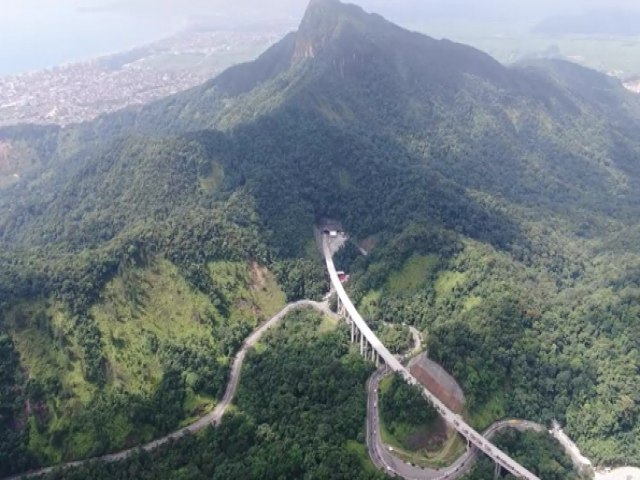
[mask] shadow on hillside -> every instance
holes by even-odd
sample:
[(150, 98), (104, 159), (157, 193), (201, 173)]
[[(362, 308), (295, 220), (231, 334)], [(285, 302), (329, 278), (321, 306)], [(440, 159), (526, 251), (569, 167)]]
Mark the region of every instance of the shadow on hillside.
[(200, 132), (188, 135), (205, 147), (208, 156), (224, 163), (229, 190), (245, 186), (255, 197), (260, 215), (272, 234), (271, 243), (284, 256), (303, 255), (313, 220), (320, 217), (340, 218), (346, 230), (361, 238), (382, 232), (401, 232), (408, 224), (429, 222), (489, 244), (499, 249), (508, 250), (515, 244), (525, 241), (516, 222), (506, 215), (472, 198), (461, 186), (446, 178), (412, 154), (396, 140), (386, 135), (346, 130), (331, 124), (318, 113), (286, 106), (274, 114), (238, 128), (228, 135), (228, 142), (220, 142), (220, 132)]

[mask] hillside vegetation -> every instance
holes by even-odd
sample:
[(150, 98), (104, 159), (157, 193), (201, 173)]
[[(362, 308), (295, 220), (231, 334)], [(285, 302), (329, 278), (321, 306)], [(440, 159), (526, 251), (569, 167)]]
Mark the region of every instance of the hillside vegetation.
[[(429, 352), (461, 381), (475, 425), (483, 426), (504, 414), (547, 422), (556, 417), (594, 462), (616, 464), (640, 460), (640, 331), (640, 229), (640, 100), (611, 78), (563, 61), (538, 61), (507, 68), (474, 48), (413, 33), (336, 0), (312, 0), (300, 27), (253, 62), (237, 66), (197, 88), (141, 108), (106, 115), (90, 123), (61, 128), (20, 126), (0, 130), (0, 141), (30, 166), (19, 180), (0, 188), (0, 473), (19, 471), (32, 465), (92, 454), (150, 438), (211, 407), (226, 375), (228, 360), (255, 324), (286, 299), (322, 296), (327, 286), (322, 264), (313, 247), (312, 223), (321, 218), (338, 218), (352, 237), (372, 250), (365, 259), (347, 251), (340, 256), (352, 273), (351, 293), (372, 320), (412, 324), (427, 332)], [(87, 427), (89, 418), (100, 424), (106, 418), (117, 420), (101, 430)]]
[[(539, 477), (548, 480), (577, 480), (581, 478), (574, 470), (570, 459), (564, 452), (558, 442), (546, 433), (509, 431), (498, 435), (494, 441), (496, 445)], [(495, 465), (488, 457), (480, 457), (472, 472), (464, 476), (462, 480), (484, 480), (490, 478), (494, 475)], [(508, 474), (502, 478), (515, 479), (512, 475)]]
[[(406, 231), (387, 246), (354, 263), (352, 292), (365, 306), (373, 321), (408, 322), (426, 331), (428, 352), (461, 382), (472, 421), (477, 428), (486, 428), (495, 420), (506, 416), (535, 420), (549, 425), (556, 418), (591, 458), (598, 462), (621, 462), (637, 456), (638, 406), (635, 390), (639, 360), (637, 346), (633, 343), (637, 337), (640, 308), (635, 300), (640, 292), (637, 273), (640, 259), (637, 254), (601, 252), (600, 241), (577, 241), (573, 238), (555, 238), (567, 251), (553, 259), (543, 257), (536, 261), (515, 260), (512, 255), (468, 239), (453, 240), (446, 232), (436, 233), (429, 226), (415, 227)], [(441, 251), (437, 269), (423, 264), (422, 286), (413, 290), (397, 291), (389, 281), (420, 268), (420, 257), (407, 256), (416, 251), (423, 253)]]
[[(29, 450), (44, 463), (87, 457), (145, 442), (211, 409), (225, 388), (230, 357), (259, 322), (274, 314), (284, 303), (284, 297), (271, 274), (260, 267), (243, 263), (215, 262), (208, 265), (211, 279), (215, 281), (227, 306), (223, 315), (208, 296), (192, 288), (174, 265), (165, 260), (157, 260), (145, 267), (126, 269), (107, 284), (84, 322), (78, 327), (69, 311), (58, 301), (50, 299), (37, 303), (31, 302), (16, 306), (5, 316), (5, 326), (28, 376), (25, 401), (29, 432)], [(92, 343), (86, 341), (90, 334)]]
[(364, 445), (364, 424), (366, 412), (364, 383), (372, 368), (353, 350), (349, 351), (347, 331), (342, 328), (321, 328), (327, 322), (315, 312), (301, 311), (292, 313), (247, 356), (234, 412), (226, 416), (218, 428), (209, 428), (200, 435), (188, 437), (149, 454), (140, 452), (121, 464), (93, 465), (46, 475), (47, 480), (61, 479), (70, 480), (90, 478), (100, 480), (173, 478), (178, 479), (291, 478), (377, 479), (386, 477), (375, 469), (368, 459)]

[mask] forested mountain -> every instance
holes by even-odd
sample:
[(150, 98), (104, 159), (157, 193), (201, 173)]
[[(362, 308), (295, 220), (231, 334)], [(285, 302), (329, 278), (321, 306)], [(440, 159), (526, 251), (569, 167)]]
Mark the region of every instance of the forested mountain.
[[(211, 406), (227, 374), (229, 358), (252, 327), (287, 299), (319, 296), (325, 287), (322, 265), (313, 248), (312, 224), (320, 217), (339, 218), (349, 233), (374, 251), (366, 258), (342, 257), (353, 269), (352, 292), (371, 319), (412, 323), (428, 333), (430, 352), (458, 377), (470, 401), (470, 412), (479, 426), (505, 414), (548, 422), (557, 417), (595, 460), (617, 463), (640, 457), (640, 398), (635, 387), (640, 379), (640, 229), (640, 99), (607, 76), (561, 61), (538, 61), (506, 67), (474, 48), (404, 30), (379, 17), (334, 0), (312, 0), (300, 27), (253, 62), (234, 67), (204, 85), (147, 106), (107, 115), (89, 123), (62, 128), (21, 126), (0, 130), (0, 143), (7, 153), (0, 183), (0, 350), (3, 368), (0, 398), (0, 472), (100, 453), (151, 438)], [(119, 418), (117, 428), (88, 426), (97, 406)], [(169, 324), (153, 323), (156, 316), (175, 320), (185, 337), (172, 335)], [(168, 407), (159, 420), (149, 414), (158, 404)]]
[[(586, 209), (620, 218), (637, 207), (639, 167), (634, 160), (639, 148), (633, 133), (640, 118), (639, 100), (610, 78), (568, 63), (550, 61), (508, 68), (472, 48), (407, 32), (375, 15), (366, 15), (357, 7), (322, 1), (312, 2), (298, 32), (289, 35), (253, 63), (234, 67), (201, 87), (138, 110), (106, 116), (92, 123), (59, 131), (56, 143), (35, 131), (34, 150), (58, 161), (41, 160), (50, 166), (47, 182), (57, 194), (83, 195), (65, 190), (62, 185), (86, 174), (101, 182), (105, 175), (119, 176), (117, 181), (135, 182), (116, 158), (141, 156), (154, 163), (154, 143), (170, 159), (166, 141), (183, 145), (169, 148), (192, 148), (191, 163), (182, 165), (173, 175), (213, 174), (227, 191), (252, 182), (261, 210), (263, 201), (286, 211), (293, 209), (291, 199), (297, 196), (305, 200), (292, 215), (327, 213), (343, 215), (356, 210), (344, 200), (380, 205), (381, 201), (363, 199), (358, 192), (344, 199), (364, 183), (372, 195), (384, 190), (384, 199), (396, 191), (385, 185), (370, 185), (370, 180), (396, 178), (402, 183), (414, 175), (431, 187), (403, 185), (403, 199), (393, 199), (394, 209), (411, 202), (413, 191), (439, 198), (450, 195), (443, 204), (464, 203), (451, 209), (473, 209), (480, 199), (467, 197), (478, 191), (529, 207), (565, 212)], [(59, 206), (38, 194), (34, 202), (22, 202), (10, 193), (11, 210), (0, 221), (3, 239), (14, 242), (31, 229), (29, 224), (47, 208), (59, 211)], [(308, 171), (289, 185), (291, 166)], [(17, 233), (9, 217), (25, 220)], [(144, 197), (163, 194), (145, 190), (139, 194)], [(361, 218), (370, 205), (365, 205), (354, 217)], [(32, 189), (39, 192), (50, 186), (37, 184)], [(110, 199), (119, 193), (110, 191), (103, 196)], [(376, 221), (367, 233), (380, 229)], [(128, 167), (144, 176), (134, 163)], [(207, 157), (195, 160), (205, 148)], [(156, 182), (147, 182), (146, 188), (156, 188)], [(274, 221), (274, 215), (263, 215), (267, 221)], [(131, 138), (132, 133), (151, 139)], [(159, 141), (158, 134), (172, 135)], [(440, 216), (451, 219), (451, 211)], [(206, 129), (222, 129), (225, 134)]]

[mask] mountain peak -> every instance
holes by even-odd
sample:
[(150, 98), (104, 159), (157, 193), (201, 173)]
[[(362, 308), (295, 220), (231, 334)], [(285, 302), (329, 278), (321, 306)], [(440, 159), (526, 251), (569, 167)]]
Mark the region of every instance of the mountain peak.
[(338, 0), (310, 0), (304, 16), (298, 30), (298, 38), (297, 47), (294, 54), (294, 60), (300, 60), (306, 58), (313, 58), (335, 35), (341, 24), (346, 21), (366, 17), (367, 15), (360, 7), (350, 4), (346, 4), (342, 3)]
[(331, 12), (336, 13), (347, 6), (338, 0), (310, 0), (305, 13), (304, 18), (311, 17), (320, 14)]
[(338, 8), (342, 5), (340, 1), (341, 0), (310, 0), (308, 6), (307, 5), (307, 10), (314, 8), (321, 7)]

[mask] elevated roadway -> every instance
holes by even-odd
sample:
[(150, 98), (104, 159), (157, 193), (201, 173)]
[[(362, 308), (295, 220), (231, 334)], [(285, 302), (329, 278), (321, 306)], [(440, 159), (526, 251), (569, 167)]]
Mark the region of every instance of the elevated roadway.
[(421, 385), (418, 381), (408, 370), (384, 345), (370, 328), (358, 312), (346, 292), (337, 274), (334, 263), (328, 236), (323, 234), (322, 242), (323, 252), (332, 287), (336, 292), (349, 321), (353, 322), (360, 334), (366, 340), (368, 344), (384, 362), (388, 368), (401, 375), (407, 383), (421, 388), (423, 396), (433, 405), (445, 421), (479, 450), (483, 452), (497, 464), (518, 478), (530, 480), (540, 480), (537, 476), (504, 453), (464, 421), (461, 416), (454, 413), (430, 391)]

